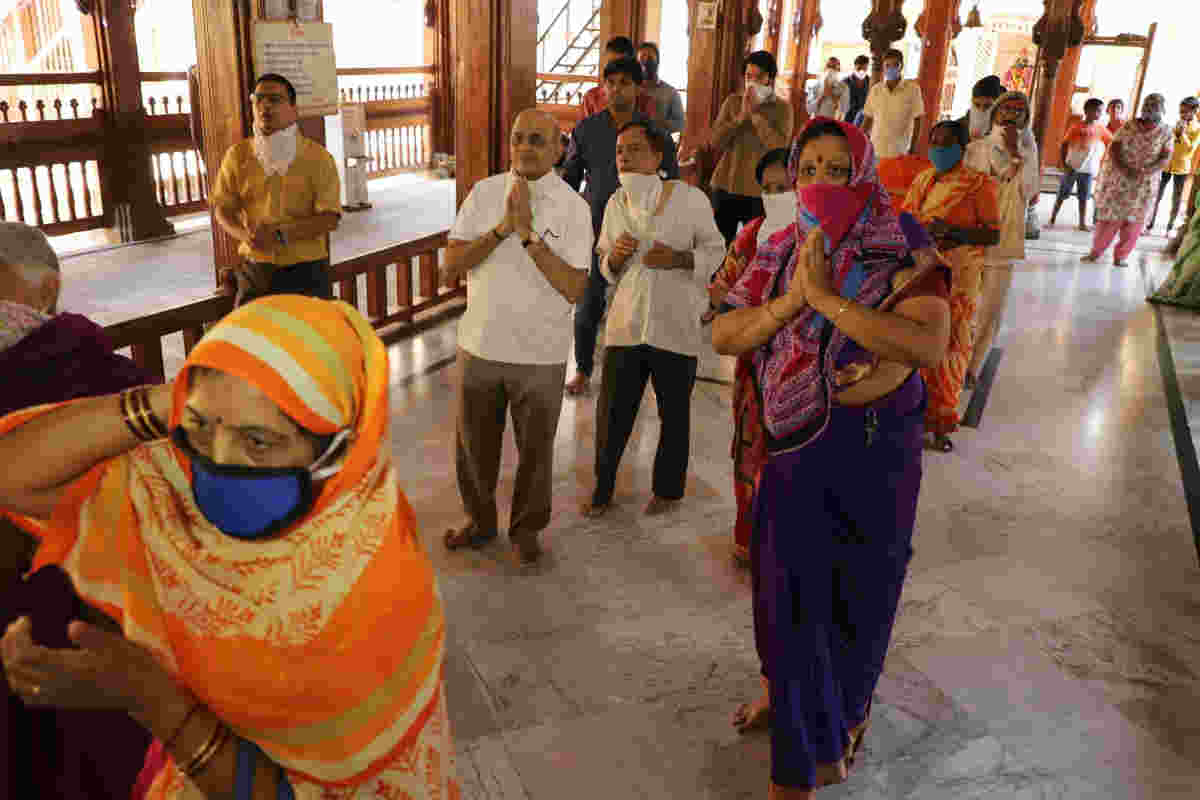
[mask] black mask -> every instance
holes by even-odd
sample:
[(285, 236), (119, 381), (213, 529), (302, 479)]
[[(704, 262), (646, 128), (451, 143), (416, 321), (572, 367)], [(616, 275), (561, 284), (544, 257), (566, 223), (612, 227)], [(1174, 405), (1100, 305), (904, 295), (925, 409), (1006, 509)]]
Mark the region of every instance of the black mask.
[(645, 73), (650, 76), (653, 76), (657, 74), (657, 70), (658, 64), (657, 60), (651, 58), (642, 62), (642, 66)]

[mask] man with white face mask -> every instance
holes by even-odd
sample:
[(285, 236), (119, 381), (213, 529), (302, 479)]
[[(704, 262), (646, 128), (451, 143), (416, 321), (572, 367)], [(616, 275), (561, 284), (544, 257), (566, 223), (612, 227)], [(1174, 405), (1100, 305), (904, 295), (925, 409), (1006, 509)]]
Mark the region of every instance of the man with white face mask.
[(832, 57), (827, 61), (825, 73), (809, 87), (807, 107), (810, 115), (827, 117), (836, 119), (840, 118), (846, 105), (847, 85), (841, 81), (839, 59)]
[(917, 81), (902, 79), (904, 60), (900, 50), (892, 49), (886, 52), (883, 59), (884, 80), (871, 87), (864, 110), (863, 130), (871, 139), (879, 159), (889, 158), (904, 154), (917, 152), (922, 133), (922, 120), (925, 108), (921, 88)]
[(689, 457), (690, 427), (690, 400), (702, 343), (700, 315), (706, 304), (706, 283), (721, 261), (725, 250), (724, 239), (715, 224), (709, 202), (701, 191), (680, 181), (663, 181), (658, 173), (670, 140), (654, 126), (644, 121), (625, 124), (618, 135), (615, 159), (622, 187), (610, 197), (597, 243), (602, 274), (615, 288), (607, 323), (603, 375), (596, 416), (596, 487), (582, 509), (587, 516), (600, 516), (611, 507), (618, 467), (635, 422), (647, 381), (653, 383), (662, 428), (653, 467), (653, 495), (644, 512), (653, 515), (673, 509), (683, 497)]
[(238, 288), (238, 305), (260, 294), (294, 293), (332, 299), (332, 286), (328, 275), (329, 255), (326, 236), (337, 227), (341, 216), (340, 181), (335, 160), (323, 146), (299, 133), (295, 89), (285, 77), (266, 73), (257, 80), (251, 98), (254, 117), (254, 136), (231, 147), (224, 157), (210, 196), (215, 218), (225, 231), (240, 242), (238, 251), (245, 261), (234, 270)]
[(998, 99), (1005, 91), (1002, 81), (997, 75), (990, 75), (979, 80), (973, 87), (971, 107), (966, 115), (959, 119), (960, 123), (968, 128), (971, 141), (983, 138), (988, 132), (991, 126), (992, 109)]
[(860, 117), (866, 102), (870, 87), (870, 80), (868, 72), (869, 58), (863, 54), (856, 58), (854, 63), (855, 71), (844, 79), (848, 91), (847, 108), (845, 116), (845, 121), (856, 125), (860, 124)]

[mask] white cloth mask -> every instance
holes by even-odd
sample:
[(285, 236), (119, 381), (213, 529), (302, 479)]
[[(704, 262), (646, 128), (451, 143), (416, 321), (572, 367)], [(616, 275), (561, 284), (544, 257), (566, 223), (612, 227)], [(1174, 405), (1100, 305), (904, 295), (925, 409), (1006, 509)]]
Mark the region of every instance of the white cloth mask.
[(773, 234), (785, 228), (795, 220), (797, 209), (797, 202), (795, 190), (770, 194), (764, 193), (761, 198), (766, 212), (764, 220), (757, 233), (757, 244), (760, 248)]
[(991, 109), (985, 110), (981, 110), (972, 106), (969, 112), (969, 125), (971, 138), (980, 138), (987, 134), (991, 119)]
[(296, 157), (298, 124), (294, 123), (285, 128), (266, 136), (256, 132), (253, 141), (254, 151), (266, 175), (281, 175), (285, 174)]
[(756, 84), (751, 84), (755, 93), (756, 98), (759, 103), (765, 102), (773, 94), (773, 90), (770, 86), (754, 83)]
[(628, 172), (620, 172), (618, 176), (627, 200), (627, 209), (631, 220), (636, 230), (632, 232), (637, 239), (650, 235), (653, 225), (654, 211), (661, 196), (662, 180), (657, 174), (647, 174)]

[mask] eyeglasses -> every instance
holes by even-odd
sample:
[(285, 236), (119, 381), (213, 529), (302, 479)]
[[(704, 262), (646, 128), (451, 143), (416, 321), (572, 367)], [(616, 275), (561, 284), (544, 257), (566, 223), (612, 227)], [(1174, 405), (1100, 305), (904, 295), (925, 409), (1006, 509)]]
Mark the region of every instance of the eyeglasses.
[(283, 104), (289, 98), (285, 95), (277, 94), (269, 94), (251, 93), (250, 98), (252, 103), (260, 105), (264, 104), (277, 105)]

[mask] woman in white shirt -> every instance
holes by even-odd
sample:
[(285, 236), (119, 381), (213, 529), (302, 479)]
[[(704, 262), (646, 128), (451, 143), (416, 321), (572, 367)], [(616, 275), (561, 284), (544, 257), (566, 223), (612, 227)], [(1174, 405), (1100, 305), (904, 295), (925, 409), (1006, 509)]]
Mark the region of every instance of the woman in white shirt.
[(611, 507), (617, 469), (637, 416), (647, 381), (652, 381), (662, 424), (653, 470), (653, 496), (645, 510), (652, 515), (672, 509), (683, 496), (689, 456), (690, 402), (702, 340), (700, 317), (707, 305), (707, 282), (725, 255), (725, 241), (715, 223), (710, 202), (700, 190), (679, 181), (663, 181), (657, 174), (667, 147), (665, 135), (651, 124), (633, 121), (622, 128), (617, 139), (616, 160), (621, 186), (608, 202), (597, 245), (602, 275), (615, 287), (606, 328), (603, 373), (597, 409), (596, 487), (582, 511), (589, 516), (600, 516)]
[(1037, 200), (1040, 181), (1040, 163), (1037, 145), (1030, 127), (1031, 113), (1028, 97), (1020, 92), (1006, 92), (993, 105), (990, 129), (984, 137), (969, 144), (965, 160), (966, 167), (992, 176), (1000, 184), (999, 199), (1001, 218), (1000, 242), (986, 251), (982, 282), (982, 292), (977, 314), (972, 358), (966, 373), (966, 388), (973, 388), (998, 328), (1011, 284), (1014, 263), (1025, 258), (1026, 210)]

